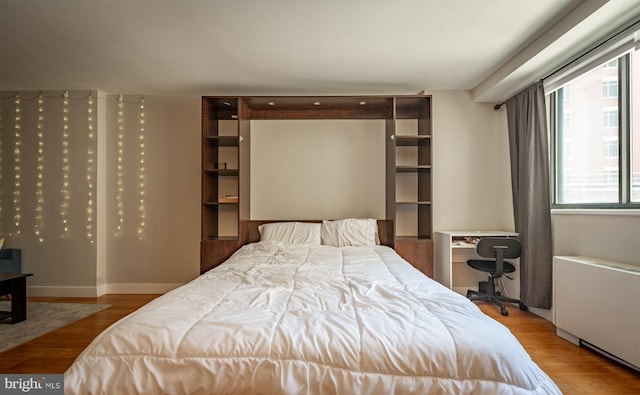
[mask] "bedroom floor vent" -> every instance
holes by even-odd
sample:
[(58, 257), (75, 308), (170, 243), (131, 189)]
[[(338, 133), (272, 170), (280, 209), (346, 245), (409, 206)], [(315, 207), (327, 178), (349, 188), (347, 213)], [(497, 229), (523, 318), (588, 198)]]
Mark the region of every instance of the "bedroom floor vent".
[(555, 256), (553, 267), (554, 322), (557, 335), (577, 345), (584, 345), (640, 372), (640, 306), (640, 267), (579, 256)]

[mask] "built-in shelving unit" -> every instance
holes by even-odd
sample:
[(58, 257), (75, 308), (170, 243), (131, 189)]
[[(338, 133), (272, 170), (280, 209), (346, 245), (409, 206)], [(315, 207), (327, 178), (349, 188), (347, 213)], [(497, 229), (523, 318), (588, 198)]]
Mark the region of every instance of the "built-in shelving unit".
[[(243, 218), (248, 218), (248, 167), (249, 153), (248, 149), (249, 133), (248, 120), (246, 116), (246, 106), (240, 97), (202, 97), (202, 153), (201, 246), (201, 265), (204, 260), (212, 260), (219, 263), (230, 256), (241, 244), (241, 223)], [(241, 194), (246, 194), (245, 199), (241, 198)]]
[(402, 256), (428, 275), (433, 275), (432, 242), (431, 162), (431, 96), (403, 96), (394, 98), (394, 111), (393, 124), (388, 127), (392, 143), (387, 146), (387, 161), (391, 164), (387, 171), (388, 184), (387, 193), (387, 216), (394, 218), (395, 249)]
[(397, 219), (396, 230), (396, 237), (411, 237), (419, 239), (425, 238), (430, 240), (431, 236), (431, 115), (430, 97), (420, 96), (416, 97), (395, 97), (395, 152), (396, 190), (404, 188), (403, 194), (396, 193), (396, 211), (409, 210), (413, 212), (406, 216), (416, 223), (402, 224), (402, 217)]
[(203, 108), (202, 181), (202, 240), (231, 239), (238, 237), (238, 201), (231, 202), (228, 196), (238, 196), (239, 174), (238, 162), (239, 154), (239, 100), (235, 98), (220, 98), (203, 101)]
[(202, 221), (201, 272), (215, 267), (251, 238), (247, 225), (249, 221), (249, 174), (250, 120), (278, 119), (282, 120), (327, 119), (384, 119), (386, 132), (386, 176), (386, 217), (381, 229), (389, 243), (402, 256), (427, 275), (433, 276), (432, 214), (431, 193), (431, 96), (362, 96), (302, 97), (202, 97)]

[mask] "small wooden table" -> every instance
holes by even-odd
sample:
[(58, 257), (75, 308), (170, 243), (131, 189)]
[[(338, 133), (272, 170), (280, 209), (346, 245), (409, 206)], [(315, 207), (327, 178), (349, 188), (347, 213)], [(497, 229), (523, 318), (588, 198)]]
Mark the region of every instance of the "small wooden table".
[(9, 282), (11, 289), (11, 311), (0, 311), (0, 320), (3, 320), (11, 316), (11, 323), (14, 324), (26, 320), (27, 315), (26, 290), (26, 278), (33, 275), (32, 273), (0, 273), (0, 283)]

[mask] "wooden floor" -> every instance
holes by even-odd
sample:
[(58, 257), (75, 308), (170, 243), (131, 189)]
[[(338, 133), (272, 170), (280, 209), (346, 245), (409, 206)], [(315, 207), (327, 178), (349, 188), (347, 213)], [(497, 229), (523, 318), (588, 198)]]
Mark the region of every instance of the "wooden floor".
[[(555, 328), (550, 322), (531, 313), (521, 311), (516, 307), (509, 308), (510, 315), (506, 317), (501, 316), (498, 309), (491, 305), (480, 302), (479, 306), (487, 314), (507, 326), (521, 342), (532, 358), (558, 385), (564, 394), (596, 394), (600, 395), (615, 394), (640, 394), (640, 373), (620, 365), (585, 348), (577, 347), (555, 335)], [(88, 303), (109, 303), (112, 307), (24, 344), (15, 347), (0, 354), (0, 374), (14, 373), (34, 374), (63, 373), (78, 355), (99, 332), (115, 321), (155, 298), (158, 295), (106, 295), (99, 298), (30, 298), (31, 301)]]

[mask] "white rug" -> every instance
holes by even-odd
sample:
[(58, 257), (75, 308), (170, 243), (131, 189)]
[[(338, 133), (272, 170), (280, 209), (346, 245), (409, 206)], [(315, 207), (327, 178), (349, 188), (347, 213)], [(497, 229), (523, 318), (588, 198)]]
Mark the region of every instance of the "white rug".
[[(17, 324), (10, 324), (10, 318), (0, 321), (0, 352), (4, 351), (10, 348), (72, 323), (93, 314), (94, 314), (111, 306), (106, 304), (51, 303), (40, 302), (27, 302), (27, 319)], [(10, 311), (10, 302), (6, 301), (0, 301), (0, 311)]]

